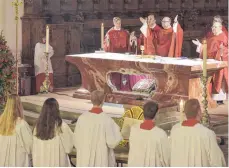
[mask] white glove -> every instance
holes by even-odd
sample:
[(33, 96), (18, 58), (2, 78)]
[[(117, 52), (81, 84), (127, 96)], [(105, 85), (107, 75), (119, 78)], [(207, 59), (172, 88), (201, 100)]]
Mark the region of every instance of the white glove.
[(177, 23), (178, 21), (178, 16), (177, 14), (174, 20), (174, 23)]
[(143, 24), (146, 23), (146, 19), (145, 19), (141, 17), (140, 16), (140, 20)]
[(177, 21), (178, 16), (177, 14), (174, 20), (173, 27), (173, 31), (176, 33), (177, 32), (178, 20)]
[(197, 38), (196, 40), (192, 40), (193, 43), (198, 46), (201, 45), (201, 44)]
[(200, 43), (198, 39), (194, 40), (191, 41), (197, 46), (196, 52), (200, 53), (202, 48), (202, 44)]

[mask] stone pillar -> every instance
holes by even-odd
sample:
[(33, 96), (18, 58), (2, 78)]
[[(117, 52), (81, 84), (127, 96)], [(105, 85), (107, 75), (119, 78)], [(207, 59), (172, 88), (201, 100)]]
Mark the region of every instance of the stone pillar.
[(0, 31), (4, 30), (5, 28), (5, 1), (7, 0), (0, 0)]

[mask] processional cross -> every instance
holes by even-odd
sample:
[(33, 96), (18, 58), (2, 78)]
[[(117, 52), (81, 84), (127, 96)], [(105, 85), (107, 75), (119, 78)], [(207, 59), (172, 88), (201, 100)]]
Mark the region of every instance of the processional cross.
[(16, 89), (16, 94), (18, 94), (18, 27), (19, 11), (19, 6), (23, 4), (23, 3), (21, 0), (19, 3), (19, 0), (16, 0), (12, 2), (12, 6), (14, 7), (15, 11), (15, 15), (16, 31), (16, 53), (15, 57), (16, 71), (16, 87), (15, 85)]

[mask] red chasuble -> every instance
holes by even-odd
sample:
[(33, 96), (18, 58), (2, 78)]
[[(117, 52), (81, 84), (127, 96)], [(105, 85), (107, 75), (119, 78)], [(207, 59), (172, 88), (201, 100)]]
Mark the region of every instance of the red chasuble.
[(105, 39), (104, 42), (104, 49), (106, 52), (123, 53), (128, 52), (129, 46), (129, 33), (125, 30), (124, 29), (118, 30), (114, 30), (114, 28), (112, 28), (107, 32), (106, 37), (108, 36), (109, 40), (109, 46), (106, 41)]
[(152, 55), (156, 54), (156, 41), (158, 33), (161, 29), (161, 26), (160, 28), (157, 24), (152, 30), (152, 28), (148, 28), (147, 31), (147, 37), (144, 37), (144, 54), (148, 55)]
[[(226, 33), (221, 33), (221, 34), (207, 38), (207, 50), (208, 58), (211, 59), (226, 61), (228, 64), (228, 37), (224, 34)], [(226, 91), (228, 94), (228, 67), (225, 68), (219, 71), (213, 75), (212, 84), (212, 93), (219, 93), (220, 89), (222, 88), (222, 84), (223, 80), (225, 80), (226, 86)], [(223, 47), (221, 50), (220, 45), (224, 46)], [(202, 55), (201, 56), (202, 58)]]
[(144, 122), (140, 124), (140, 128), (146, 130), (150, 130), (155, 127), (155, 125), (154, 121), (150, 120), (144, 120)]
[(161, 29), (158, 33), (158, 35), (156, 47), (156, 54), (160, 56), (171, 57), (180, 57), (181, 55), (182, 46), (183, 42), (183, 30), (180, 26), (179, 23), (177, 27), (177, 31), (176, 33), (174, 32), (172, 27), (168, 29)]

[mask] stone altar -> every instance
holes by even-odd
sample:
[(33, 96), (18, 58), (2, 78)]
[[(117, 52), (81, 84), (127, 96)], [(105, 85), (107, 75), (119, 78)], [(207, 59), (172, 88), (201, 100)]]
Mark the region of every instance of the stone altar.
[[(201, 80), (200, 78), (202, 74), (202, 59), (173, 58), (156, 56), (153, 58), (142, 58), (136, 55), (132, 55), (113, 53), (105, 53), (99, 52), (97, 53), (92, 53), (71, 55), (67, 55), (65, 59), (67, 62), (77, 67), (81, 73), (82, 85), (73, 96), (77, 98), (89, 98), (90, 92), (97, 89), (100, 90), (105, 90), (107, 94), (106, 101), (109, 102), (121, 104), (128, 104), (141, 105), (145, 101), (137, 101), (136, 99), (139, 95), (147, 99), (151, 99), (158, 102), (162, 106), (167, 107), (178, 103), (182, 99), (186, 100), (192, 98), (196, 98), (202, 101), (202, 91)], [(157, 86), (156, 90), (150, 95), (140, 93), (120, 91), (116, 90), (110, 81), (110, 74), (113, 72), (119, 72), (123, 74), (149, 74), (156, 80)], [(213, 73), (227, 66), (228, 63), (214, 60), (207, 60), (207, 66), (209, 82), (213, 74)], [(216, 105), (209, 95), (208, 96), (209, 107), (213, 107)]]

